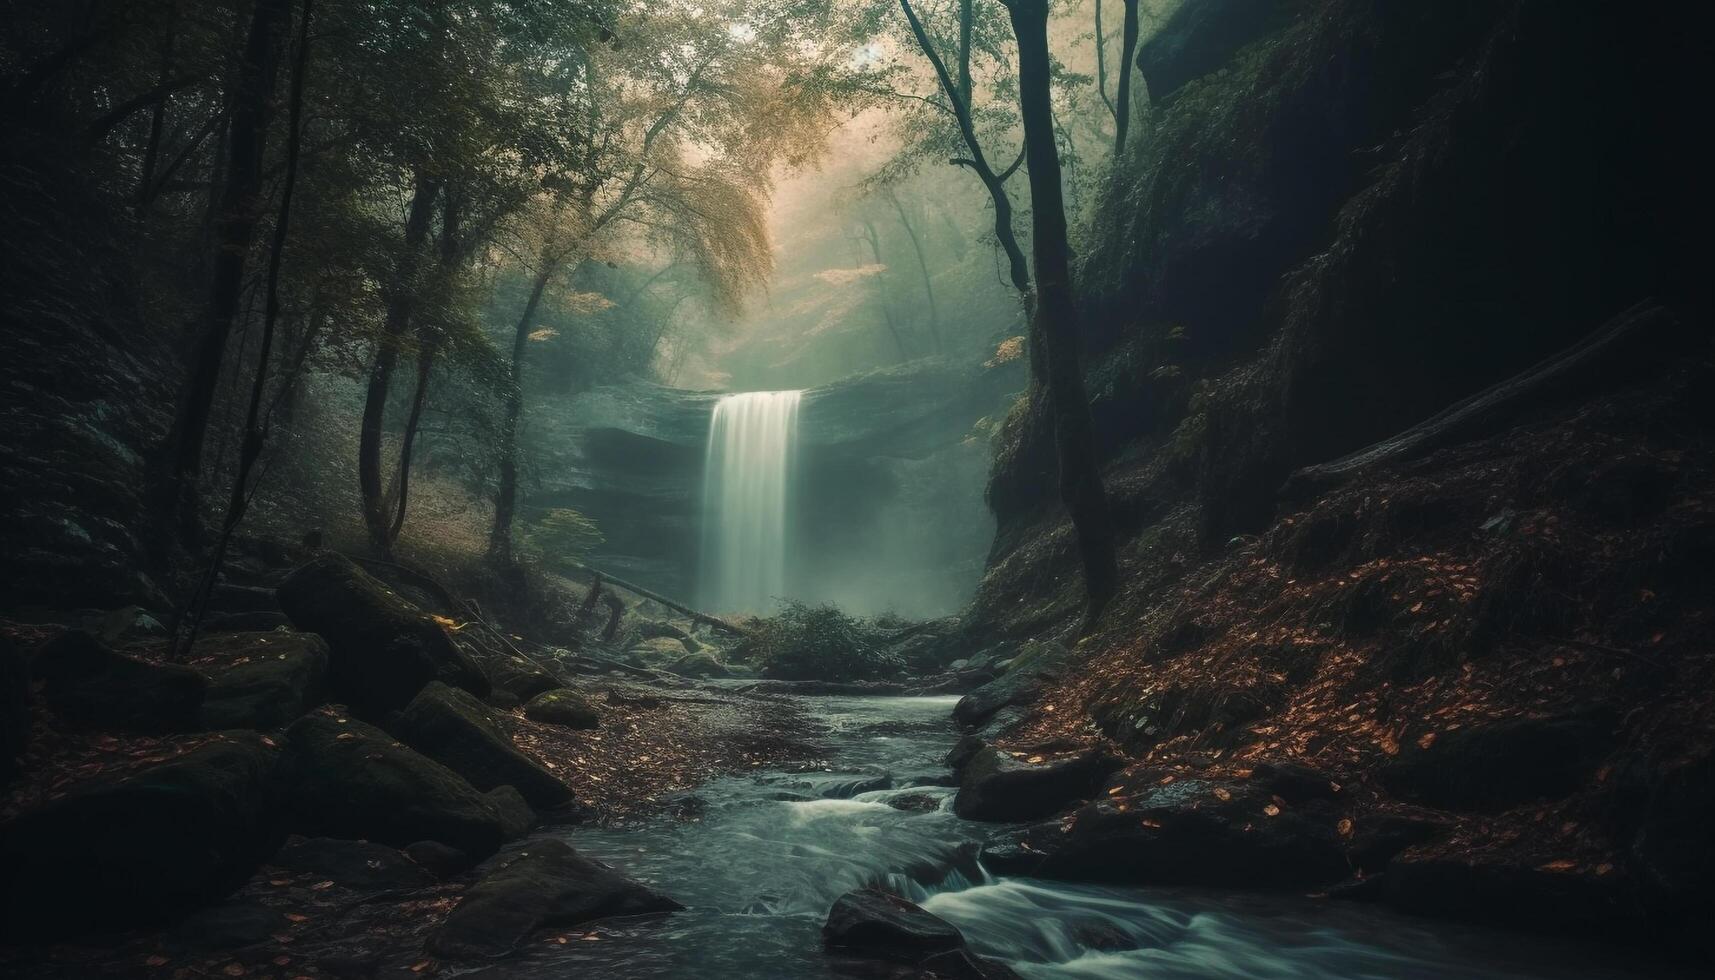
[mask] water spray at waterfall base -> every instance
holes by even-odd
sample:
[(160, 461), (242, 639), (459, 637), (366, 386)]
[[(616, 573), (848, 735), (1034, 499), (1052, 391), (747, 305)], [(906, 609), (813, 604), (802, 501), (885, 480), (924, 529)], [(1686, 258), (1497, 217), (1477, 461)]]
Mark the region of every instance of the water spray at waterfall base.
[(716, 404), (710, 425), (704, 476), (704, 507), (699, 600), (706, 609), (728, 612), (765, 612), (785, 590), (797, 425), (801, 390), (727, 394)]

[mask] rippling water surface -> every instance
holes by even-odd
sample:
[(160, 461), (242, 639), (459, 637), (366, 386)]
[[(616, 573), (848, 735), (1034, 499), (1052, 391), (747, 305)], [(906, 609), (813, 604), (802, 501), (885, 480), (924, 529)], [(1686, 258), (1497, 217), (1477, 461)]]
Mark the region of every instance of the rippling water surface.
[[(859, 967), (823, 954), (818, 931), (834, 899), (851, 888), (883, 881), (959, 927), (978, 953), (1004, 960), (1027, 978), (1605, 978), (1662, 974), (1631, 971), (1611, 954), (1393, 915), (1367, 907), (1305, 899), (1077, 885), (1024, 878), (993, 879), (974, 860), (977, 844), (995, 828), (954, 818), (942, 758), (954, 739), (950, 698), (810, 698), (807, 705), (826, 728), (824, 766), (809, 772), (773, 771), (706, 784), (696, 794), (706, 806), (699, 820), (625, 829), (574, 828), (567, 835), (574, 846), (666, 891), (690, 909), (664, 918), (610, 921), (574, 931), (587, 935), (566, 944), (545, 943), (480, 975), (535, 978), (809, 978), (853, 976)], [(912, 796), (910, 811), (887, 802)]]

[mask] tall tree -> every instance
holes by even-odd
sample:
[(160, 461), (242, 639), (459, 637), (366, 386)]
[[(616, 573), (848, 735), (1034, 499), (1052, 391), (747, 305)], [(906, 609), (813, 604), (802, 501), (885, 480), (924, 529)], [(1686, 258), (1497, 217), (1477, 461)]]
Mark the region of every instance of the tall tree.
[(929, 329), (933, 348), (936, 353), (942, 353), (944, 349), (937, 306), (932, 283), (923, 247), (917, 229), (893, 187), (887, 187), (882, 194), (892, 206), (900, 223), (906, 232), (913, 249), (919, 270), (929, 314)]
[[(951, 159), (951, 163), (969, 168), (978, 178), (990, 196), (994, 214), (994, 234), (1007, 259), (1009, 277), (1014, 288), (1026, 295), (1031, 287), (1029, 269), (1013, 227), (1013, 206), (1005, 184), (1026, 158), (1022, 151), (1012, 164), (999, 171), (994, 169), (984, 151), (972, 113), (972, 104), (966, 91), (970, 86), (965, 73), (959, 81), (954, 79), (910, 0), (898, 0), (917, 48), (930, 63), (943, 96), (947, 102), (967, 155)], [(961, 7), (961, 38), (966, 36), (971, 19), (970, 5), (964, 3)], [(961, 42), (960, 52), (961, 64), (968, 65), (969, 45)]]
[(196, 483), (201, 469), (203, 448), (233, 319), (238, 310), (253, 236), (264, 203), (262, 179), (270, 103), (274, 88), (280, 36), (290, 10), (290, 0), (257, 0), (238, 64), (236, 85), (230, 100), (225, 178), (215, 224), (215, 247), (208, 301), (194, 329), (194, 342), (176, 416), (161, 455), (165, 468), (157, 489), (163, 513), (176, 514), (183, 528), (197, 525)]
[[(1133, 64), (1139, 31), (1139, 0), (1123, 0), (1124, 10), (1119, 68), (1115, 100), (1113, 108), (1116, 130), (1113, 157), (1116, 162), (1122, 157), (1125, 147), (1131, 114), (1131, 93), (1134, 70)], [(1098, 20), (1098, 36), (1101, 28)]]
[(1087, 600), (1087, 623), (1093, 623), (1117, 591), (1119, 576), (1114, 540), (1082, 371), (1076, 303), (1070, 269), (1070, 257), (1060, 164), (1054, 129), (1051, 94), (1051, 63), (1048, 42), (1048, 0), (1005, 0), (1018, 46), (1018, 79), (1031, 191), (1033, 256), (1037, 275), (1031, 334), (1032, 345), (1040, 349), (1045, 391), (1057, 451), (1061, 498), (1072, 521), (1083, 566)]

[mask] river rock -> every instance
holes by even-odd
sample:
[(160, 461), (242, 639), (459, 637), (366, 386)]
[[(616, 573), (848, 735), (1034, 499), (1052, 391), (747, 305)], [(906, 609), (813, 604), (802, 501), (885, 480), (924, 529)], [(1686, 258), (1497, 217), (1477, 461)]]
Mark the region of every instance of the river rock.
[(1427, 745), (1415, 741), (1377, 775), (1388, 792), (1410, 801), (1453, 810), (1500, 810), (1532, 801), (1565, 797), (1585, 783), (1614, 744), (1614, 720), (1603, 713), (1532, 719), (1517, 719), (1440, 733)]
[(43, 697), (60, 717), (91, 728), (128, 730), (156, 734), (193, 731), (201, 729), (200, 712), (207, 684), (201, 673), (180, 665), (150, 663), (115, 652), (87, 632), (74, 630), (63, 633), (43, 645), (32, 660), (33, 675), (44, 680)]
[(294, 840), (281, 849), (268, 863), (284, 870), (314, 875), (353, 890), (376, 890), (423, 887), (434, 882), (435, 875), (399, 850), (375, 842), (319, 837)]
[(295, 570), (278, 589), (279, 603), (299, 629), (321, 635), (330, 647), (330, 687), (333, 694), (359, 711), (379, 713), (404, 707), (429, 681), (438, 679), (484, 698), (491, 689), (485, 676), (443, 628), (414, 605), (347, 560), (335, 554), (322, 554)]
[(991, 746), (979, 750), (963, 768), (960, 787), (954, 801), (954, 812), (967, 819), (1002, 822), (1038, 819), (1058, 812), (1070, 804), (1089, 798), (1121, 762), (1096, 748), (1057, 758), (1027, 757), (1040, 760), (1033, 763)]
[(631, 646), (630, 652), (637, 655), (645, 665), (657, 666), (677, 661), (691, 652), (680, 639), (668, 636), (656, 636), (640, 640)]
[(484, 705), (467, 693), (436, 681), (428, 683), (400, 714), (392, 728), (406, 744), (453, 770), (481, 790), (491, 790), (502, 785), (514, 786), (532, 805), (551, 808), (571, 802), (572, 792), (559, 778), (516, 748), (509, 736)]
[(208, 685), (201, 709), (201, 725), (208, 730), (246, 729), (269, 730), (285, 727), (321, 702), (327, 672), (328, 648), (319, 636), (304, 633), (266, 632), (207, 636), (197, 641), (192, 653), (199, 656), (217, 652), (226, 662), (206, 669)]
[(972, 726), (980, 724), (1004, 708), (1023, 704), (1033, 699), (1047, 683), (1059, 674), (1070, 660), (1070, 652), (1059, 643), (1027, 643), (1024, 649), (1010, 661), (1004, 673), (961, 698), (953, 710), (954, 718), (963, 725)]
[(348, 717), (317, 712), (301, 719), (288, 729), (293, 829), (306, 835), (372, 840), (400, 847), (425, 839), (439, 841), (478, 858), (495, 852), (505, 837), (502, 817), (493, 803), (458, 774), (399, 742), (378, 729)]
[(537, 824), (537, 815), (523, 795), (512, 785), (502, 785), (488, 791), (485, 795), (495, 807), (501, 816), (503, 831), (508, 840), (521, 837)]
[(576, 729), (594, 729), (600, 726), (600, 711), (595, 705), (578, 692), (563, 687), (537, 695), (524, 706), (524, 716), (533, 721)]
[(872, 886), (848, 892), (834, 902), (822, 931), (828, 948), (915, 963), (935, 954), (964, 948), (965, 941), (958, 929), (912, 902)]
[(548, 670), (508, 651), (505, 655), (487, 657), (479, 662), (490, 679), (492, 689), (488, 699), (490, 703), (502, 708), (512, 708), (526, 703), (545, 692), (564, 686), (565, 681)]
[(8, 636), (0, 635), (0, 785), (20, 771), (21, 761), (27, 747), (31, 728), (29, 668), (21, 652)]
[(1187, 777), (1164, 783), (1150, 773), (1116, 783), (1122, 793), (1104, 797), (1073, 812), (1068, 824), (1051, 823), (1035, 827), (1018, 842), (1021, 850), (1041, 854), (1032, 871), (1043, 876), (1081, 881), (1221, 887), (1294, 888), (1328, 885), (1349, 875), (1350, 868), (1338, 830), (1341, 810), (1323, 800), (1298, 805), (1287, 804), (1248, 781), (1211, 780)]
[(1623, 874), (1599, 874), (1590, 863), (1562, 868), (1550, 864), (1522, 863), (1506, 855), (1472, 852), (1442, 856), (1413, 850), (1395, 857), (1380, 876), (1379, 896), (1387, 905), (1410, 913), (1468, 920), (1492, 926), (1505, 926), (1618, 939), (1628, 938), (1640, 925), (1641, 910)]
[(435, 955), (464, 960), (502, 956), (514, 950), (536, 929), (546, 926), (568, 926), (595, 919), (675, 911), (684, 907), (667, 896), (622, 875), (606, 865), (582, 856), (560, 840), (533, 841), (528, 849), (477, 882), (429, 940), (427, 949)]
[(75, 787), (66, 796), (29, 811), (0, 830), (0, 928), (20, 939), (56, 938), (78, 932), (128, 928), (165, 921), (233, 892), (281, 843), (278, 752), (257, 736), (221, 737), (172, 760), (119, 780), (101, 779)]
[(666, 669), (673, 673), (683, 676), (698, 678), (723, 678), (731, 676), (731, 672), (727, 667), (708, 652), (696, 652), (685, 654), (667, 665)]

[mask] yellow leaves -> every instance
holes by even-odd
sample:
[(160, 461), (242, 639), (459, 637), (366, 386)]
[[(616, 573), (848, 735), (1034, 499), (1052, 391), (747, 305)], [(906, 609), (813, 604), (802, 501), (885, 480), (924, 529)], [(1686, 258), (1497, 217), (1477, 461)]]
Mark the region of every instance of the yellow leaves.
[[(528, 340), (532, 342), (545, 342), (558, 336), (558, 331), (550, 327), (542, 327), (527, 333)], [(439, 619), (442, 617), (434, 617)]]
[(1025, 338), (1021, 336), (1013, 336), (1004, 340), (997, 346), (994, 356), (985, 362), (984, 366), (991, 369), (1019, 359), (1023, 356), (1025, 349)]
[(1421, 736), (1417, 741), (1418, 748), (1428, 750), (1434, 743), (1437, 737), (1437, 733), (1433, 732), (1428, 732)]
[(1337, 832), (1341, 838), (1350, 838), (1354, 832), (1354, 826), (1353, 821), (1349, 818), (1343, 818), (1338, 821), (1336, 828)]
[(355, 733), (351, 732), (343, 732), (336, 736), (336, 741), (351, 740), (357, 737)]
[(413, 964), (410, 968), (411, 972), (420, 974), (429, 968), (432, 964), (432, 960), (425, 959)]
[(1282, 811), (1280, 806), (1275, 803), (1271, 802), (1262, 807), (1265, 815), (1272, 818), (1278, 816)]
[(460, 623), (451, 618), (437, 614), (431, 614), (429, 618), (446, 630), (455, 632), (461, 630), (468, 624)]
[(308, 921), (309, 917), (300, 913), (286, 913), (284, 918), (294, 923), (300, 923)]
[(1042, 764), (1046, 759), (1040, 755), (1033, 755), (1024, 760), (1029, 764)]
[(1231, 792), (1225, 788), (1217, 786), (1213, 789), (1213, 793), (1216, 797), (1224, 802), (1231, 800), (1232, 796)]
[(1567, 859), (1560, 859), (1548, 862), (1539, 866), (1538, 870), (1550, 872), (1561, 873), (1567, 872), (1575, 870), (1577, 866), (1575, 862)]

